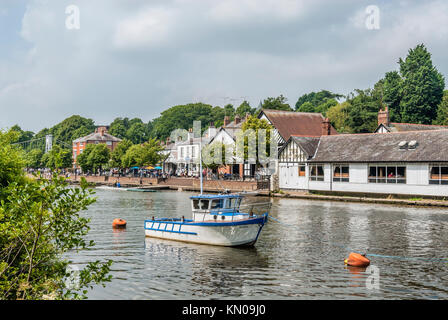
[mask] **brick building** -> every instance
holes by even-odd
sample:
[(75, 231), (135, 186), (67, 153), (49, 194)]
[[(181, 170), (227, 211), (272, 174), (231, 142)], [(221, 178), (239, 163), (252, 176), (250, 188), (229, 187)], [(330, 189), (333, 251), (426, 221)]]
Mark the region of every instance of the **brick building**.
[(118, 143), (122, 140), (109, 134), (107, 126), (98, 126), (95, 130), (95, 132), (83, 137), (77, 139), (73, 141), (73, 158), (75, 168), (76, 166), (76, 160), (78, 155), (82, 153), (88, 144), (106, 144), (110, 151), (113, 151)]

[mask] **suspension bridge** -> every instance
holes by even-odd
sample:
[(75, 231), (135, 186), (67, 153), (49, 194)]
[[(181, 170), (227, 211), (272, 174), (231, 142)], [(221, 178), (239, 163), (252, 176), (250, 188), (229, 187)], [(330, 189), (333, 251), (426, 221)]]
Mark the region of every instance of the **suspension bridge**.
[(47, 135), (44, 137), (38, 138), (20, 142), (14, 143), (11, 145), (16, 145), (21, 147), (25, 152), (28, 152), (34, 149), (42, 149), (46, 153), (50, 152), (52, 149), (54, 144), (56, 144), (62, 147), (72, 149), (72, 145), (60, 140), (54, 139), (53, 135)]

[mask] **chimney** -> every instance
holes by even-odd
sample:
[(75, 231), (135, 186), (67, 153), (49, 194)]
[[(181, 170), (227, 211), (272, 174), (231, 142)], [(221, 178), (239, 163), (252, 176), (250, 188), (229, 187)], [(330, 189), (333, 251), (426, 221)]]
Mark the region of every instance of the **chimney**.
[(224, 119), (224, 124), (223, 125), (224, 127), (228, 126), (229, 122), (230, 124), (230, 120), (229, 116), (225, 116)]
[(166, 145), (169, 145), (171, 140), (170, 141), (170, 137), (167, 137), (166, 140)]
[(250, 115), (250, 113), (248, 112), (246, 112), (245, 119), (244, 121), (247, 121)]
[(209, 129), (208, 127), (208, 132), (207, 134), (209, 138), (213, 138), (216, 134), (216, 129), (214, 125), (214, 122), (210, 122)]
[(241, 122), (241, 119), (239, 115), (236, 115), (235, 118), (235, 124), (237, 124)]
[(378, 126), (382, 124), (386, 126), (389, 126), (390, 124), (390, 117), (389, 113), (388, 106), (386, 106), (384, 112), (381, 107), (380, 111), (378, 113)]
[(188, 132), (188, 140), (191, 142), (194, 136), (193, 131), (193, 130), (191, 127)]
[(104, 133), (107, 132), (107, 127), (103, 126), (99, 126), (95, 129), (95, 133), (100, 133), (102, 137), (103, 135), (104, 137)]
[(331, 126), (330, 122), (328, 118), (325, 118), (322, 122), (322, 136), (326, 136), (331, 135)]

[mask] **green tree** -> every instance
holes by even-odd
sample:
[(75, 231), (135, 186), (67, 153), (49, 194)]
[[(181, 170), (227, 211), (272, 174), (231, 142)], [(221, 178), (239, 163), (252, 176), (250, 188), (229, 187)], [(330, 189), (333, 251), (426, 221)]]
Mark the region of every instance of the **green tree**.
[(94, 242), (84, 240), (89, 228), (88, 224), (89, 220), (81, 216), (79, 212), (86, 209), (94, 200), (91, 196), (92, 192), (86, 189), (86, 183), (82, 183), (81, 188), (69, 188), (66, 181), (55, 174), (50, 182), (42, 178), (37, 180), (25, 178), (23, 169), (25, 162), (22, 151), (10, 145), (17, 133), (0, 132), (0, 182), (2, 186), (0, 193), (0, 299), (62, 299), (85, 298), (87, 288), (92, 288), (94, 283), (103, 284), (111, 279), (108, 275), (112, 261), (103, 262), (99, 261), (89, 262), (80, 272), (77, 287), (68, 287), (66, 279), (69, 275), (67, 267), (71, 262), (61, 256), (69, 251), (86, 249), (93, 246)]
[(147, 130), (147, 126), (140, 122), (136, 122), (132, 124), (131, 124), (130, 128), (126, 131), (126, 137), (135, 144), (143, 143), (149, 139), (149, 136)]
[(348, 114), (349, 116), (347, 124), (351, 129), (353, 133), (369, 133), (373, 132), (377, 127), (377, 119), (378, 111), (381, 107), (381, 101), (377, 99), (378, 95), (373, 89), (362, 90), (356, 89), (354, 94), (353, 92), (348, 98), (347, 101), (350, 105), (348, 109)]
[(256, 108), (252, 108), (249, 103), (245, 99), (236, 110), (235, 113), (241, 117), (245, 117), (246, 114), (253, 115), (255, 114), (257, 109)]
[(410, 50), (405, 60), (400, 58), (399, 62), (401, 75), (403, 80), (402, 89), (402, 98), (400, 102), (401, 118), (402, 122), (427, 124), (431, 124), (437, 115), (437, 109), (442, 100), (445, 83), (443, 76), (437, 70), (433, 64), (431, 59), (431, 55), (423, 44), (421, 44)]
[(94, 172), (96, 172), (99, 168), (101, 171), (104, 167), (108, 165), (110, 158), (110, 151), (106, 145), (107, 144), (96, 144), (92, 149), (92, 150), (89, 154), (87, 161)]
[[(271, 157), (271, 149), (270, 151), (271, 143), (272, 127), (267, 121), (263, 119), (259, 119), (255, 116), (249, 116), (247, 120), (243, 123), (241, 131), (237, 133), (237, 138), (236, 136), (237, 143), (236, 150), (238, 158), (240, 150), (238, 149), (242, 147), (237, 145), (241, 143), (244, 149), (244, 161), (255, 161), (258, 165), (263, 163), (259, 160), (264, 160), (264, 156)], [(259, 134), (260, 130), (265, 130), (265, 140), (261, 142)], [(259, 152), (263, 145), (265, 146), (264, 155)], [(255, 155), (256, 159), (252, 159)]]
[(141, 145), (134, 145), (130, 147), (122, 158), (122, 164), (124, 168), (128, 168), (136, 166), (140, 167), (149, 165), (153, 166), (157, 164), (162, 158), (161, 152), (163, 148), (157, 140), (154, 138)]
[(110, 152), (105, 144), (88, 144), (84, 150), (77, 158), (77, 163), (81, 168), (84, 172), (91, 171), (96, 172), (97, 169), (101, 169), (109, 163), (110, 157)]
[(33, 139), (34, 133), (30, 131), (24, 131), (17, 125), (13, 125), (15, 126), (11, 127), (11, 130), (17, 132), (18, 134), (16, 141), (14, 141), (15, 143), (27, 141)]
[(84, 118), (78, 115), (74, 115), (65, 119), (53, 127), (49, 129), (49, 133), (53, 135), (54, 140), (64, 144), (64, 145), (71, 146), (73, 141), (74, 140), (87, 134), (94, 132), (95, 126), (93, 120)]
[(64, 168), (68, 168), (72, 166), (72, 154), (70, 150), (64, 149), (57, 145), (53, 145), (52, 150), (42, 156), (42, 160), (41, 161), (44, 166), (49, 169), (56, 170)]
[(19, 182), (23, 179), (23, 174), (22, 170), (25, 166), (25, 161), (23, 151), (17, 146), (13, 146), (10, 144), (18, 140), (19, 133), (12, 130), (7, 131), (7, 132), (0, 130), (0, 200), (5, 200), (4, 192), (9, 183), (19, 181)]
[(111, 154), (111, 156), (110, 163), (111, 167), (120, 168), (122, 167), (122, 160), (127, 151), (133, 144), (130, 140), (125, 139), (120, 142), (117, 145)]
[(126, 133), (129, 128), (128, 127), (128, 119), (117, 118), (110, 124), (109, 129), (109, 133), (112, 135), (121, 139), (125, 139), (126, 137)]
[(351, 107), (350, 103), (346, 101), (343, 102), (332, 107), (327, 111), (326, 115), (329, 119), (331, 123), (334, 127), (339, 133), (349, 133), (353, 131), (348, 125), (349, 119), (349, 111)]
[[(319, 105), (323, 105), (329, 100), (336, 101), (336, 104), (332, 103), (332, 107), (337, 104), (336, 100), (343, 97), (343, 95), (331, 92), (327, 90), (322, 90), (318, 92), (313, 92), (306, 94), (302, 95), (298, 100), (295, 105), (297, 111), (304, 112), (321, 112), (323, 111), (317, 111)], [(322, 112), (325, 112), (330, 108), (328, 107)], [(321, 107), (322, 110), (325, 107)]]
[(262, 110), (263, 109), (279, 110), (292, 111), (292, 109), (289, 104), (285, 103), (287, 102), (287, 98), (282, 95), (279, 96), (274, 98), (275, 97), (269, 97), (264, 100), (261, 106)]
[(311, 102), (307, 101), (306, 101), (296, 110), (299, 112), (311, 112), (309, 113), (315, 112), (316, 108)]
[(218, 107), (213, 107), (209, 105), (201, 103), (190, 103), (192, 104), (174, 106), (162, 112), (160, 117), (154, 119), (153, 124), (152, 136), (161, 139), (165, 139), (170, 136), (171, 132), (177, 129), (183, 129), (188, 130), (193, 122), (194, 121), (201, 121), (202, 125), (202, 130), (205, 130), (210, 122), (214, 122), (217, 127), (221, 123), (224, 117), (225, 109)]
[(444, 94), (442, 101), (438, 107), (437, 113), (437, 117), (435, 121), (432, 123), (439, 125), (447, 125), (448, 127), (448, 90), (446, 90), (445, 89)]
[(385, 104), (389, 107), (390, 113), (390, 118), (392, 122), (401, 122), (401, 113), (400, 104), (402, 97), (402, 79), (400, 75), (396, 70), (391, 72), (387, 72), (384, 79), (382, 86), (382, 90), (383, 96), (382, 95), (383, 104)]
[(31, 168), (37, 169), (42, 167), (42, 160), (44, 153), (42, 149), (34, 149), (32, 150), (26, 154), (25, 158), (26, 162), (26, 167)]

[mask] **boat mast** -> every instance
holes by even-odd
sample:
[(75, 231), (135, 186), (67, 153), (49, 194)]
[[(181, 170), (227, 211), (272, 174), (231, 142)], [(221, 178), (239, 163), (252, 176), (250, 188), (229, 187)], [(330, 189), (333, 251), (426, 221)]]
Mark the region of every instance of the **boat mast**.
[(202, 163), (202, 135), (200, 135), (200, 141), (199, 152), (200, 170), (200, 193), (202, 196), (203, 192), (203, 180)]

